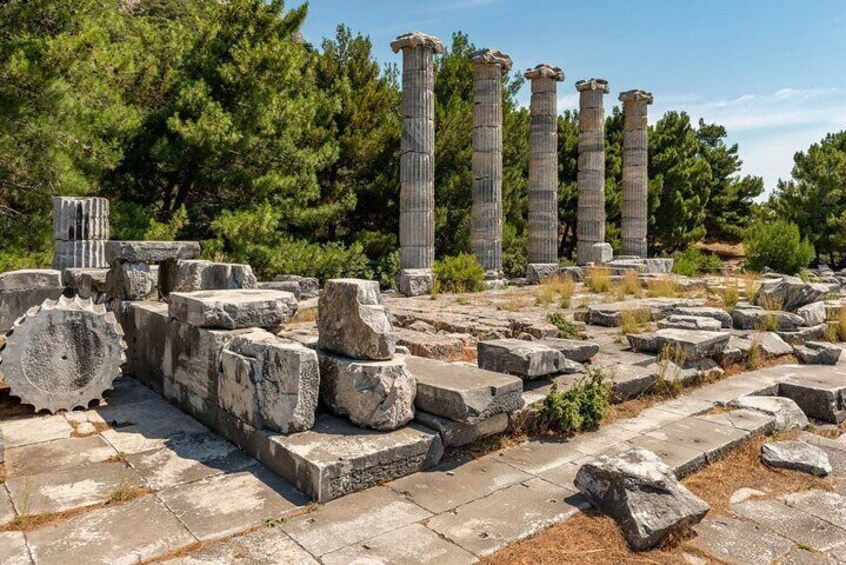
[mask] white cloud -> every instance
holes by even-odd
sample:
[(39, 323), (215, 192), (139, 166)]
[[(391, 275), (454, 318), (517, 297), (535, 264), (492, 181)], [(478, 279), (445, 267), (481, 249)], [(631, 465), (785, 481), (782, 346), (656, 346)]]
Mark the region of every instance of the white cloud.
[(559, 96), (557, 103), (559, 113), (562, 113), (567, 110), (578, 110), (579, 106), (579, 93), (575, 92)]

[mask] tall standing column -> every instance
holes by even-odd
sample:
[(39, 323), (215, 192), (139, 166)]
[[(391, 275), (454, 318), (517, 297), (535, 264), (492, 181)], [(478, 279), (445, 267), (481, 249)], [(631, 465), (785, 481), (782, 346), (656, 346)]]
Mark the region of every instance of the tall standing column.
[(623, 102), (624, 114), (623, 165), (623, 191), (621, 237), (621, 254), (643, 257), (647, 256), (648, 188), (648, 133), (647, 106), (653, 102), (653, 94), (640, 90), (630, 90), (620, 94), (619, 100)]
[(542, 64), (526, 71), (524, 76), (531, 81), (531, 127), (529, 151), (529, 210), (528, 214), (529, 230), (529, 263), (526, 275), (530, 282), (536, 283), (556, 273), (558, 269), (558, 144), (557, 82), (564, 80), (564, 72), (559, 68)]
[(433, 55), (444, 52), (444, 45), (437, 38), (418, 32), (398, 36), (390, 45), (395, 54), (401, 50), (403, 54), (402, 99), (403, 126), (401, 143), (400, 246), (400, 291), (407, 295), (427, 294), (431, 289), (433, 281), (431, 268), (434, 261), (434, 81)]
[(486, 279), (502, 279), (502, 75), (511, 69), (512, 61), (508, 55), (496, 50), (484, 49), (473, 54), (474, 100), (472, 145), (473, 149), (472, 174), (471, 246), (474, 254), (486, 272)]
[(609, 245), (604, 244), (605, 234), (605, 153), (604, 124), (605, 120), (603, 98), (609, 89), (607, 81), (600, 79), (589, 79), (576, 82), (576, 88), (580, 94), (579, 132), (578, 187), (577, 240), (577, 264), (584, 265), (591, 263), (600, 264), (611, 259)]

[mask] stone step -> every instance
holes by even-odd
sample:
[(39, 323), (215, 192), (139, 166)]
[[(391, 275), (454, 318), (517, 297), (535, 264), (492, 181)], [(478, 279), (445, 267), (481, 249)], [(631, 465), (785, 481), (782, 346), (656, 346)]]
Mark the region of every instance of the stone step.
[(478, 342), (478, 363), (480, 368), (496, 372), (514, 375), (524, 379), (533, 379), (557, 374), (582, 372), (583, 368), (579, 364), (569, 360), (562, 352), (541, 342), (534, 342), (515, 339), (502, 339)]
[(779, 384), (779, 395), (789, 398), (795, 401), (808, 417), (836, 424), (846, 421), (846, 371), (838, 370), (837, 366), (799, 366), (791, 367), (790, 375)]
[(662, 329), (654, 332), (639, 334), (628, 334), (627, 338), (631, 346), (638, 351), (660, 354), (665, 348), (678, 349), (682, 351), (686, 361), (695, 361), (715, 356), (724, 350), (730, 339), (730, 334), (726, 332), (720, 332), (696, 330), (674, 329)]
[(611, 303), (599, 304), (593, 304), (588, 307), (586, 318), (587, 323), (594, 325), (614, 327), (620, 325), (620, 318), (623, 312), (647, 312), (651, 320), (655, 321), (666, 317), (672, 313), (678, 308), (703, 306), (704, 301), (699, 299), (649, 298), (643, 298)]

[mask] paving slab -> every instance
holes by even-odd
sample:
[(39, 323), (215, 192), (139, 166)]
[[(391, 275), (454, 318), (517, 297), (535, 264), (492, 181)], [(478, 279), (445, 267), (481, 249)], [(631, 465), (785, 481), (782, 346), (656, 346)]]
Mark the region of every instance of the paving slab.
[(539, 478), (573, 491), (577, 490), (574, 483), (575, 477), (580, 467), (585, 463), (593, 459), (595, 456), (586, 456), (548, 470), (539, 474)]
[(846, 530), (846, 497), (836, 493), (814, 489), (804, 492), (789, 494), (782, 497), (783, 502), (789, 506), (795, 508), (831, 523)]
[(121, 406), (132, 404), (137, 404), (149, 400), (162, 400), (161, 395), (143, 384), (133, 377), (124, 374), (113, 382), (113, 389), (105, 392), (104, 396), (106, 404), (93, 410), (99, 414), (102, 412), (112, 413)]
[(105, 461), (118, 452), (97, 434), (88, 437), (60, 439), (37, 444), (7, 449), (5, 460), (6, 473), (10, 477), (16, 477), (38, 473), (81, 467), (95, 463)]
[(629, 445), (646, 449), (653, 452), (666, 464), (672, 469), (677, 478), (681, 479), (703, 468), (707, 464), (705, 453), (699, 449), (681, 445), (648, 436), (642, 435), (625, 442)]
[(846, 543), (846, 531), (824, 520), (775, 500), (750, 500), (731, 506), (732, 512), (815, 551), (826, 551)]
[(37, 529), (27, 533), (27, 541), (35, 561), (40, 565), (65, 565), (78, 562), (83, 555), (86, 564), (118, 565), (131, 565), (189, 545), (197, 541), (155, 495), (150, 494), (123, 505), (113, 506), (95, 510), (45, 528)]
[(320, 557), (326, 554), (400, 528), (432, 516), (429, 512), (386, 487), (381, 486), (352, 494), (342, 499), (330, 502), (311, 512), (291, 518), (279, 526), (298, 543), (313, 555)]
[(459, 565), (475, 563), (477, 558), (457, 545), (442, 538), (431, 530), (420, 524), (411, 525), (389, 532), (335, 552), (323, 556), (321, 560), (325, 565), (359, 565), (365, 563), (389, 563), (393, 565), (415, 565), (419, 564), (438, 565)]
[(534, 475), (538, 475), (564, 464), (584, 457), (584, 453), (576, 449), (565, 439), (552, 437), (538, 437), (518, 446), (499, 452), (491, 457), (496, 457), (498, 461), (505, 463), (520, 470)]
[(6, 449), (40, 443), (53, 440), (69, 438), (73, 430), (67, 420), (60, 414), (45, 416), (31, 416), (4, 421), (0, 421), (0, 434), (3, 438)]
[(846, 479), (846, 446), (838, 441), (823, 437), (807, 432), (803, 432), (799, 438), (802, 441), (820, 448), (827, 454), (832, 467), (832, 471), (830, 476), (841, 479)]
[(712, 409), (716, 404), (712, 401), (695, 398), (691, 398), (688, 394), (677, 398), (660, 403), (659, 408), (665, 411), (674, 413), (685, 416), (693, 416)]
[(711, 462), (717, 459), (750, 436), (749, 432), (695, 418), (686, 418), (644, 434), (659, 440), (666, 441), (687, 447), (705, 453), (706, 459)]
[(100, 413), (112, 427), (101, 434), (115, 449), (122, 453), (136, 453), (161, 448), (181, 434), (197, 434), (208, 433), (208, 429), (190, 416), (159, 398), (138, 403), (118, 406), (108, 406), (100, 409)]
[(163, 561), (166, 565), (226, 565), (232, 563), (240, 565), (319, 565), (316, 560), (278, 528), (263, 528), (255, 532), (234, 538), (228, 541), (215, 544), (185, 556)]
[(307, 499), (290, 484), (265, 469), (257, 468), (242, 472), (222, 475), (161, 491), (158, 496), (198, 540), (206, 540), (222, 538), (264, 523), (269, 519), (281, 519), (307, 504)]
[(641, 433), (655, 429), (667, 424), (677, 421), (685, 417), (684, 415), (662, 409), (661, 405), (657, 405), (648, 408), (642, 411), (636, 416), (632, 418), (617, 421), (620, 426), (630, 431)]
[(412, 356), (406, 359), (406, 368), (417, 380), (417, 394), (415, 398), (415, 406), (419, 409), (434, 415), (470, 424), (489, 418), (497, 414), (514, 411), (522, 406), (522, 395), (523, 387), (521, 379), (463, 364), (455, 364)]
[(495, 340), (482, 341), (477, 344), (479, 367), (490, 371), (513, 375), (529, 380), (561, 373), (577, 373), (580, 366), (566, 358), (562, 352), (540, 341), (526, 341), (512, 338)]
[(231, 473), (241, 471), (257, 463), (256, 461), (230, 443), (211, 433), (180, 435), (167, 442), (167, 446), (160, 449), (131, 454), (126, 457), (128, 462), (139, 474), (151, 488), (158, 490), (199, 480), (223, 473)]
[(683, 543), (687, 547), (691, 547), (723, 562), (741, 565), (769, 565), (790, 552), (796, 546), (793, 542), (753, 522), (721, 516), (707, 517), (693, 528), (697, 536)]
[(774, 417), (753, 410), (738, 409), (727, 411), (704, 415), (694, 417), (704, 421), (718, 424), (757, 434), (770, 434), (774, 432), (776, 422)]
[(7, 565), (30, 565), (32, 563), (23, 532), (13, 531), (8, 532), (0, 532), (0, 563)]
[(445, 462), (430, 470), (408, 476), (389, 483), (388, 487), (401, 494), (420, 506), (433, 513), (441, 513), (485, 496), (519, 482), (533, 478), (529, 474), (498, 461), (493, 457), (484, 457), (469, 462), (464, 460)]
[(2, 526), (13, 520), (16, 516), (9, 494), (5, 488), (0, 488), (0, 526)]
[(569, 445), (578, 451), (586, 455), (595, 455), (608, 449), (613, 446), (618, 445), (638, 436), (638, 433), (628, 430), (616, 423), (611, 423), (600, 427), (595, 431), (586, 432), (578, 434), (570, 440)]
[(511, 486), (451, 511), (437, 515), (427, 522), (428, 527), (477, 556), (489, 555), (505, 546), (533, 535), (548, 527), (563, 521), (588, 505), (580, 495), (556, 485), (535, 478)]
[(143, 486), (143, 482), (138, 474), (122, 462), (101, 462), (81, 467), (11, 478), (5, 482), (16, 508), (28, 515), (49, 514), (102, 503), (108, 501), (112, 493), (120, 489)]
[(839, 424), (846, 420), (846, 371), (838, 370), (834, 368), (811, 366), (811, 370), (804, 368), (795, 375), (788, 378), (781, 382), (778, 395), (790, 398), (795, 401), (809, 417), (832, 423)]

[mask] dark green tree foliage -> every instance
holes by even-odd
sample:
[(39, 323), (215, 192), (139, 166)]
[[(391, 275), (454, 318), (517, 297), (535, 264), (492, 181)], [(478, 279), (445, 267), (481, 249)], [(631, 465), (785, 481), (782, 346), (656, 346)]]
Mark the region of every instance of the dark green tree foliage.
[(795, 274), (807, 267), (815, 255), (814, 246), (805, 238), (801, 237), (799, 228), (794, 224), (781, 218), (773, 221), (755, 221), (747, 228), (744, 240), (744, 245), (747, 257), (745, 266), (752, 271), (761, 271), (766, 267), (782, 273)]
[(577, 180), (578, 158), (578, 140), (579, 136), (578, 113), (567, 110), (560, 115), (558, 121), (558, 145), (559, 171), (558, 204), (560, 240), (559, 249), (559, 256), (569, 258), (574, 256), (576, 245), (576, 228), (578, 193)]
[(779, 182), (777, 189), (771, 197), (768, 206), (770, 212), (795, 224), (802, 236), (808, 238), (815, 248), (817, 257), (822, 256), (834, 266), (842, 267), (845, 263), (843, 258), (846, 253), (846, 130), (841, 132), (827, 135), (821, 142), (811, 145), (807, 151), (795, 153), (791, 180)]

